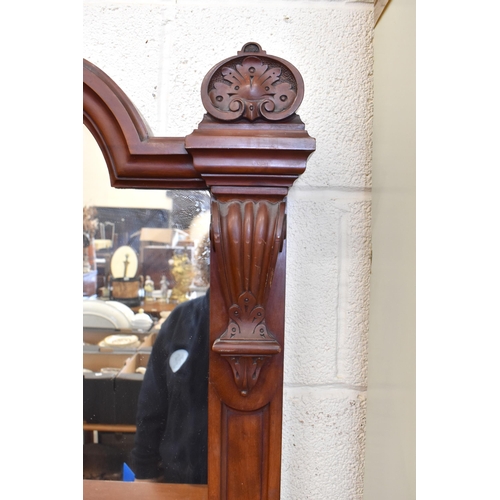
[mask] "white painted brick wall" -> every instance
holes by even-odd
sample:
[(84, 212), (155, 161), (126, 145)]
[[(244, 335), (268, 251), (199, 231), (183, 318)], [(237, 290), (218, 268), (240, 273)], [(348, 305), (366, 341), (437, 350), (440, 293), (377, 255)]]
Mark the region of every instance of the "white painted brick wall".
[(221, 1), (171, 0), (147, 2), (137, 0), (109, 1), (84, 0), (83, 56), (103, 69), (132, 99), (157, 136), (186, 136), (197, 126), (204, 114), (199, 92), (202, 79), (214, 64), (237, 53), (246, 42), (255, 41), (270, 54), (286, 59), (298, 68), (305, 80), (305, 97), (299, 113), (308, 131), (317, 141), (317, 150), (310, 159), (306, 172), (290, 191), (288, 210), (288, 249), (282, 484), (282, 499), (287, 500), (362, 500), (369, 288), (372, 85), (372, 64), (373, 3), (369, 1), (284, 0)]

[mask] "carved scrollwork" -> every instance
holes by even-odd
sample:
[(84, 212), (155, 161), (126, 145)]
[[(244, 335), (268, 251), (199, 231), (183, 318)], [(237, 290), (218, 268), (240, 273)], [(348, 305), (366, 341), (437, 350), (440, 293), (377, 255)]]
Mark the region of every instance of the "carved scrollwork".
[(258, 44), (248, 42), (238, 54), (238, 57), (227, 59), (211, 70), (205, 78), (202, 88), (202, 100), (209, 114), (221, 120), (235, 120), (239, 118), (245, 118), (251, 121), (261, 118), (272, 121), (282, 120), (293, 114), (301, 104), (303, 93), (303, 84), (301, 75), (291, 64), (281, 59), (271, 56), (265, 56), (266, 52), (262, 50)]
[(241, 63), (236, 63), (232, 66), (225, 66), (220, 70), (223, 81), (212, 81), (213, 87), (208, 94), (214, 107), (229, 114), (234, 114), (233, 118), (242, 116), (252, 121), (261, 116), (272, 120), (273, 113), (279, 114), (288, 109), (296, 96), (295, 81), (281, 81), (282, 68), (276, 66), (272, 67), (262, 59), (254, 56), (244, 58)]
[(214, 342), (213, 350), (225, 358), (231, 366), (235, 381), (241, 394), (246, 396), (257, 382), (262, 367), (269, 356), (281, 352), (281, 347), (266, 325), (265, 319), (267, 298), (272, 282), (277, 257), (282, 245), (284, 236), (285, 202), (272, 202), (265, 200), (233, 200), (229, 202), (214, 202), (212, 212), (212, 238), (215, 252), (218, 252), (219, 271), (223, 279), (223, 290), (228, 311), (229, 321), (225, 332)]

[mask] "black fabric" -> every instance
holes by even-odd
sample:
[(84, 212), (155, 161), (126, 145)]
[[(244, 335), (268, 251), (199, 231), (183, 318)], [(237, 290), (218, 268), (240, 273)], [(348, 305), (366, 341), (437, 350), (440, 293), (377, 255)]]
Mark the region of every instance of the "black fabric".
[[(134, 448), (132, 452), (132, 467), (137, 479), (148, 479), (162, 476), (165, 482), (174, 483), (207, 484), (208, 387), (209, 296), (209, 292), (204, 296), (180, 304), (173, 310), (162, 326), (152, 349), (138, 401), (137, 428)], [(188, 358), (174, 374), (169, 363), (172, 353), (181, 349), (188, 351)]]

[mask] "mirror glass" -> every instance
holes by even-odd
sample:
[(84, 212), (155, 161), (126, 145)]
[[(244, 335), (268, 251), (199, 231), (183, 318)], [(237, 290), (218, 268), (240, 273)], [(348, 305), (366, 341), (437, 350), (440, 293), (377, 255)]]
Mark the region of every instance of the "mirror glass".
[(115, 189), (111, 187), (107, 166), (97, 143), (87, 128), (83, 126), (83, 402), (83, 478), (99, 480), (151, 480), (180, 483), (206, 484), (207, 435), (209, 252), (210, 195), (208, 191)]

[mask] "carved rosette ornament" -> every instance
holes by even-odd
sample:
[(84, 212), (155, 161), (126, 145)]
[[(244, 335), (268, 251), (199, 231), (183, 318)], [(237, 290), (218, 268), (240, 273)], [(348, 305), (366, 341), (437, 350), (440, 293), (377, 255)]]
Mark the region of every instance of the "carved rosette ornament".
[(242, 117), (252, 121), (258, 118), (274, 121), (281, 120), (288, 117), (294, 113), (300, 105), (303, 97), (303, 82), (300, 73), (289, 63), (279, 58), (267, 56), (258, 44), (252, 42), (246, 44), (239, 53), (239, 57), (227, 59), (214, 67), (206, 76), (202, 85), (202, 98), (204, 106), (209, 114), (220, 120), (235, 120)]
[(268, 357), (281, 351), (281, 347), (271, 332), (267, 329), (265, 321), (265, 305), (273, 277), (277, 257), (283, 243), (285, 214), (285, 202), (274, 203), (264, 200), (257, 201), (247, 200), (222, 203), (214, 202), (212, 206), (212, 238), (214, 249), (218, 256), (220, 276), (225, 278), (224, 296), (228, 308), (229, 322), (226, 330), (214, 343), (213, 350), (225, 358), (231, 366), (236, 384), (241, 395), (246, 396), (256, 384), (262, 367)]

